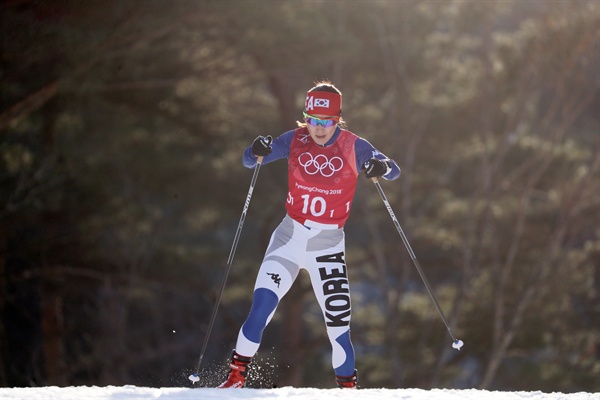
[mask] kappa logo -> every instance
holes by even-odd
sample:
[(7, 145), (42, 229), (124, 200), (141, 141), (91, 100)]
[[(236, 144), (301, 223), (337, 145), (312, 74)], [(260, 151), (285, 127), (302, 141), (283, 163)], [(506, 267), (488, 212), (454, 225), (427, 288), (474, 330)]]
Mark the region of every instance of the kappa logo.
[(267, 273), (267, 275), (271, 276), (271, 278), (275, 284), (279, 287), (279, 286), (281, 282), (281, 276), (280, 278), (279, 274), (273, 273)]
[(330, 103), (329, 99), (318, 98), (314, 98), (314, 96), (311, 96), (307, 98), (306, 110), (312, 110), (316, 107), (324, 108), (328, 108), (330, 107)]

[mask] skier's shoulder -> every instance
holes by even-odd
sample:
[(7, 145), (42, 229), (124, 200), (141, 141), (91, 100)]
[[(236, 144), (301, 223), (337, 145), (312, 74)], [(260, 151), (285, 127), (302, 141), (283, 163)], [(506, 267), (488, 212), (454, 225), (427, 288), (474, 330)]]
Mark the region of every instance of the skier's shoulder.
[(340, 128), (340, 135), (341, 135), (352, 138), (356, 140), (362, 139), (359, 135), (345, 128)]
[(300, 132), (301, 128), (295, 128), (297, 129), (292, 129), (285, 132), (280, 135), (277, 139), (280, 143), (288, 144), (288, 145), (292, 142), (293, 138), (297, 136), (299, 130)]
[(309, 142), (310, 135), (306, 127), (301, 126), (291, 130), (281, 135), (285, 142), (288, 146), (292, 146), (293, 143), (298, 142), (305, 144)]

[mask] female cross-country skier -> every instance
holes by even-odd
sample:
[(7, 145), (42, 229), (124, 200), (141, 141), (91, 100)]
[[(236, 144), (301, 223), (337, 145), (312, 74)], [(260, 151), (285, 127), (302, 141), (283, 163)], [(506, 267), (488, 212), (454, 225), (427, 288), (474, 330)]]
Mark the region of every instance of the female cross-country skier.
[(288, 191), (286, 207), (287, 214), (272, 235), (255, 283), (252, 306), (246, 320), (240, 329), (235, 349), (232, 354), (228, 379), (218, 387), (225, 388), (240, 388), (245, 386), (248, 366), (259, 347), (264, 329), (272, 318), (279, 303), (291, 287), (301, 269), (308, 270), (313, 290), (323, 313), (327, 332), (332, 348), (332, 365), (340, 388), (357, 388), (357, 378), (354, 351), (350, 336), (351, 302), (345, 255), (344, 225), (350, 212), (359, 173), (364, 170), (367, 178), (380, 177), (391, 181), (399, 177), (400, 170), (396, 163), (377, 150), (366, 140), (345, 129), (345, 122), (342, 117), (342, 93), (329, 81), (321, 81), (308, 91), (303, 114), (304, 122), (298, 122), (298, 128), (287, 132), (276, 138), (259, 136), (244, 152), (243, 163), (247, 168), (256, 168), (258, 157), (264, 157), (261, 166), (282, 158), (288, 158)]

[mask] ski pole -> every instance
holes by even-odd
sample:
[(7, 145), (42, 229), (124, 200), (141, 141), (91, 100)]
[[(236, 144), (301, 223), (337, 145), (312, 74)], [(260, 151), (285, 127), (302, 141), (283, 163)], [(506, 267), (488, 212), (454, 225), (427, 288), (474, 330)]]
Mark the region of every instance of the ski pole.
[(453, 341), (452, 347), (458, 350), (464, 345), (463, 341), (456, 338), (453, 334), (451, 330), (444, 314), (428, 281), (410, 245), (406, 236), (403, 231), (397, 218), (377, 178), (371, 178), (375, 185), (383, 201), (410, 256), (438, 312), (449, 334)]
[(246, 216), (262, 162), (263, 157), (259, 156), (254, 171), (237, 229), (229, 255), (226, 269), (218, 296), (213, 308), (210, 320), (201, 351), (194, 373), (187, 378), (194, 383), (200, 381), (199, 374), (203, 359), (215, 321), (217, 313), (231, 268), (233, 260), (237, 247)]

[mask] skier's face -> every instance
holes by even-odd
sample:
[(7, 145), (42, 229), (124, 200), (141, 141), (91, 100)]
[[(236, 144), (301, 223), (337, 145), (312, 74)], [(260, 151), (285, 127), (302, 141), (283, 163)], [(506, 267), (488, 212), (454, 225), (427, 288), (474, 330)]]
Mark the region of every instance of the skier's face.
[[(315, 143), (322, 146), (326, 144), (331, 138), (334, 134), (338, 123), (333, 124), (332, 126), (326, 127), (319, 123), (316, 127), (307, 121), (306, 125), (310, 135)], [(319, 118), (332, 118), (324, 115), (314, 115), (314, 117)]]

